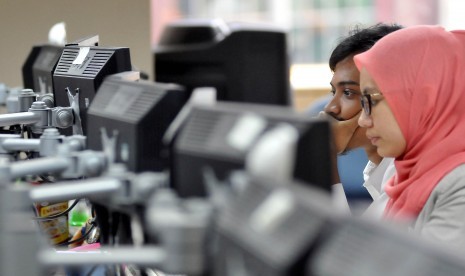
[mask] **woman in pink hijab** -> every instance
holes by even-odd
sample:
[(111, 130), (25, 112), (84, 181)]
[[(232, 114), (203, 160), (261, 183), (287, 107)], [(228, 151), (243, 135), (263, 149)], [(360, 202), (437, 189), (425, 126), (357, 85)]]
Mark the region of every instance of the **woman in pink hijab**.
[(413, 230), (423, 236), (440, 241), (450, 242), (461, 246), (465, 245), (465, 31), (448, 31), (438, 26), (414, 26), (397, 31), (384, 37), (371, 50), (355, 56), (354, 60), (361, 73), (360, 78), (364, 111), (359, 120), (359, 126), (367, 128), (366, 135), (377, 148), (378, 154), (384, 157), (394, 157), (397, 174), (386, 184), (386, 192), (390, 198), (384, 214), (388, 219), (411, 220)]

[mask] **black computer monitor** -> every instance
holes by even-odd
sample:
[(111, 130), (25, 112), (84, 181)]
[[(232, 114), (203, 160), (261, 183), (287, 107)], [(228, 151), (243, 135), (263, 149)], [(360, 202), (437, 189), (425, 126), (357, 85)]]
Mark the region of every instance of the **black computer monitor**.
[(63, 51), (64, 46), (46, 44), (42, 45), (37, 45), (33, 47), (22, 67), (22, 75), (24, 88), (32, 89), (34, 92), (42, 94), (53, 93), (53, 73), (60, 57)]
[[(242, 185), (246, 188), (237, 193), (220, 208), (215, 218), (214, 236), (217, 242), (210, 263), (213, 271), (212, 275), (249, 275), (290, 276), (321, 275), (319, 274), (305, 274), (308, 260), (326, 231), (330, 231), (332, 209), (330, 195), (316, 188), (297, 181), (288, 181), (284, 183), (271, 178), (260, 178), (248, 176)], [(336, 275), (334, 274), (320, 274), (324, 275)], [(335, 262), (333, 266), (339, 266)]]
[[(218, 179), (225, 180), (232, 170), (244, 169), (247, 155), (261, 136), (281, 123), (287, 123), (298, 131), (297, 148), (293, 162), (292, 174), (294, 178), (328, 190), (331, 184), (330, 129), (328, 122), (299, 114), (289, 108), (269, 105), (218, 102), (215, 106), (194, 106), (172, 143), (171, 166), (171, 185), (181, 197), (206, 196), (207, 192), (204, 181), (204, 172), (206, 168), (210, 168)], [(262, 120), (260, 129), (247, 126), (241, 129), (244, 117), (249, 115), (256, 116)], [(238, 142), (247, 145), (238, 147), (231, 143), (231, 138), (239, 137), (239, 140), (248, 136), (252, 132), (257, 132), (246, 143)], [(272, 162), (277, 160), (268, 160)]]
[(220, 20), (182, 20), (167, 25), (163, 32), (159, 43), (154, 51), (154, 71), (155, 81), (162, 82), (177, 83), (186, 87), (189, 92), (198, 87), (212, 87), (217, 90), (217, 100), (280, 105), (291, 105), (288, 54), (287, 50), (286, 33), (282, 30), (275, 27), (242, 23), (226, 23)]
[(101, 85), (90, 106), (87, 113), (87, 142), (90, 149), (103, 151), (102, 130), (108, 139), (115, 139), (114, 150), (115, 162), (126, 164), (129, 170), (136, 172), (149, 171), (161, 171), (167, 168), (168, 152), (165, 153), (162, 138), (165, 132), (186, 101), (188, 96), (183, 87), (173, 84), (156, 83), (149, 81), (130, 81), (118, 79), (109, 76)]
[(217, 241), (211, 255), (214, 275), (236, 275), (306, 276), (321, 275), (369, 276), (373, 275), (384, 276), (398, 275), (403, 276), (419, 275), (426, 276), (444, 275), (451, 276), (465, 275), (465, 259), (459, 247), (447, 247), (442, 243), (434, 243), (429, 239), (407, 231), (404, 225), (396, 225), (386, 221), (374, 221), (368, 218), (341, 215), (335, 212), (329, 195), (322, 194), (319, 190), (296, 181), (289, 181), (285, 183), (269, 178), (248, 177), (242, 184), (243, 189), (228, 200), (224, 202), (215, 217), (214, 237), (209, 240)]
[(382, 276), (396, 275), (403, 276), (417, 275), (428, 276), (442, 275), (453, 276), (465, 275), (465, 259), (459, 248), (446, 247), (443, 243), (434, 243), (426, 237), (420, 237), (406, 230), (405, 225), (394, 225), (385, 221), (375, 221), (364, 218), (351, 217), (334, 221), (333, 226), (328, 228), (318, 246), (309, 257), (305, 275), (336, 275), (359, 276), (377, 275)]
[[(77, 45), (71, 45), (65, 47), (53, 74), (54, 94), (55, 106), (61, 106), (63, 107), (70, 106), (67, 90), (73, 95), (79, 90), (79, 107), (83, 133), (86, 134), (87, 126), (87, 122), (86, 113), (98, 89), (102, 83), (105, 77), (109, 75), (131, 70), (130, 48), (122, 47), (79, 46)], [(72, 134), (71, 128), (61, 130), (63, 134), (68, 135)]]

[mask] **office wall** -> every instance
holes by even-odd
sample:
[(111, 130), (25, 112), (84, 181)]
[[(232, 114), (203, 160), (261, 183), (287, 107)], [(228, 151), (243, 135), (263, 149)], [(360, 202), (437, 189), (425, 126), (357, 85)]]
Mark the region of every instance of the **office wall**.
[(68, 43), (91, 35), (99, 34), (101, 46), (113, 46), (130, 47), (132, 64), (152, 77), (152, 61), (150, 41), (150, 0), (80, 0), (76, 1), (66, 0), (0, 0), (0, 81), (11, 87), (22, 85), (21, 67), (33, 45), (47, 42), (49, 29), (55, 24), (62, 21), (66, 23)]

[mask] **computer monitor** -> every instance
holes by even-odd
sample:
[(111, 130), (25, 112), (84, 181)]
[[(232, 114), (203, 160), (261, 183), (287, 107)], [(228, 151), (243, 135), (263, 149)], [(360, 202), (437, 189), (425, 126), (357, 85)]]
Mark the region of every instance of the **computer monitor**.
[(60, 46), (48, 44), (37, 45), (32, 48), (22, 68), (23, 83), (24, 87), (31, 89), (35, 92), (40, 94), (53, 93), (53, 73), (60, 57), (63, 51), (64, 46)]
[(235, 23), (228, 24), (220, 20), (182, 20), (168, 24), (163, 31), (160, 41), (154, 51), (154, 75), (155, 81), (182, 84), (190, 92), (199, 87), (212, 87), (216, 89), (217, 100), (280, 105), (291, 105), (288, 54), (287, 50), (286, 33), (279, 28), (257, 24)]
[[(260, 137), (281, 123), (285, 123), (293, 127), (298, 134), (295, 156), (291, 170), (293, 178), (309, 183), (328, 191), (331, 184), (330, 129), (327, 121), (308, 117), (297, 113), (286, 107), (267, 105), (218, 102), (215, 106), (193, 106), (191, 112), (178, 132), (172, 143), (171, 164), (171, 185), (181, 197), (206, 196), (207, 192), (204, 181), (204, 172), (206, 168), (210, 168), (218, 179), (225, 180), (232, 170), (244, 169), (247, 156)], [(262, 122), (248, 124), (248, 116), (252, 116)]]
[(116, 162), (125, 164), (132, 172), (153, 171), (161, 171), (167, 168), (168, 152), (164, 151), (162, 140), (163, 135), (182, 107), (187, 99), (187, 94), (181, 86), (173, 84), (156, 83), (149, 81), (129, 81), (108, 76), (100, 87), (89, 108), (87, 114), (88, 123), (87, 128), (88, 148), (95, 150), (103, 150), (102, 131), (104, 131), (105, 139), (114, 139), (114, 157)]
[[(131, 71), (131, 62), (129, 48), (123, 47), (77, 46), (79, 45), (71, 45), (65, 47), (53, 74), (54, 94), (55, 106), (60, 106), (65, 107), (70, 105), (67, 90), (73, 95), (79, 90), (79, 110), (83, 133), (86, 134), (87, 126), (87, 122), (86, 113), (98, 89), (106, 76), (126, 71)], [(73, 134), (71, 128), (61, 130), (63, 134), (68, 135)]]
[(351, 218), (340, 219), (327, 229), (325, 236), (309, 258), (305, 275), (336, 275), (359, 276), (377, 275), (382, 276), (394, 275), (405, 276), (417, 275), (428, 276), (442, 275), (453, 276), (465, 275), (465, 258), (458, 248), (445, 247), (443, 243), (434, 243), (429, 239), (417, 236), (410, 232), (406, 232), (405, 226), (397, 225), (401, 228), (395, 228), (393, 224), (389, 224), (385, 222), (369, 220), (363, 218), (349, 217)]
[(459, 276), (465, 274), (465, 259), (460, 248), (447, 247), (442, 243), (433, 243), (429, 238), (416, 236), (407, 230), (404, 225), (395, 225), (386, 221), (374, 221), (368, 218), (339, 215), (332, 210), (331, 196), (297, 181), (289, 181), (285, 183), (269, 178), (247, 177), (242, 185), (243, 189), (228, 200), (224, 201), (215, 218), (214, 237), (210, 238), (216, 242), (212, 256), (213, 275), (255, 275), (288, 276), (336, 275), (355, 276), (369, 276), (373, 275), (386, 276), (396, 275), (403, 276), (419, 275), (424, 276)]
[[(225, 205), (220, 208), (215, 218), (214, 236), (217, 242), (210, 261), (214, 275), (249, 275), (290, 276), (319, 275), (319, 274), (305, 274), (308, 259), (331, 224), (330, 216), (334, 211), (331, 207), (330, 195), (318, 189), (297, 181), (290, 181), (283, 183), (271, 178), (258, 178), (249, 176), (245, 182), (245, 188), (227, 201)], [(320, 274), (323, 275), (334, 275), (336, 274)], [(339, 266), (335, 262), (333, 266)]]

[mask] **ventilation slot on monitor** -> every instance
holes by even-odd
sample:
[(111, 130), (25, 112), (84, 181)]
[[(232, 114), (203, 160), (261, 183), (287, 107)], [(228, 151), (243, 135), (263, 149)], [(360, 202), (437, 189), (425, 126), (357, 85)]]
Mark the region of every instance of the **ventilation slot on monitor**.
[(110, 58), (112, 54), (111, 52), (96, 52), (92, 59), (88, 65), (83, 71), (83, 75), (90, 76), (96, 76)]
[(69, 70), (73, 62), (76, 58), (78, 54), (79, 50), (80, 49), (67, 49), (65, 48), (55, 70), (56, 73), (64, 73), (62, 74), (68, 73)]
[(209, 147), (205, 144), (208, 142), (208, 138), (212, 131), (215, 127), (214, 126), (220, 121), (220, 117), (213, 116), (212, 117), (210, 113), (199, 110), (193, 114), (191, 119), (192, 123), (188, 124), (185, 129), (185, 134), (180, 137), (179, 143), (180, 147), (185, 149), (198, 150), (204, 150)]
[(131, 106), (131, 108), (127, 110), (123, 116), (128, 120), (131, 121), (135, 121), (139, 118), (143, 116), (143, 114), (147, 112), (147, 110), (150, 110), (153, 104), (158, 102), (164, 95), (163, 95), (159, 93), (152, 93), (149, 91), (143, 91), (137, 98)]

